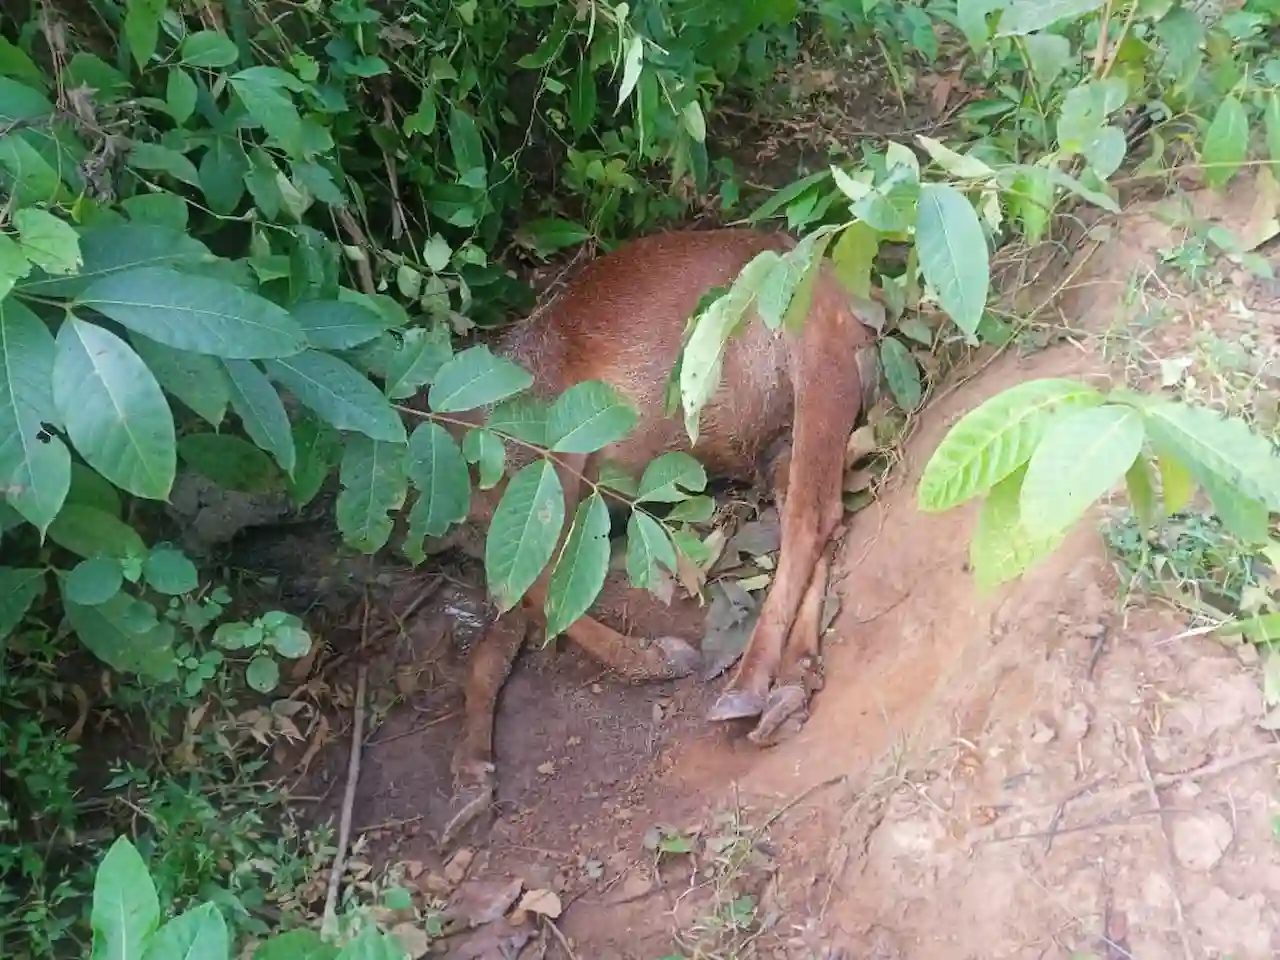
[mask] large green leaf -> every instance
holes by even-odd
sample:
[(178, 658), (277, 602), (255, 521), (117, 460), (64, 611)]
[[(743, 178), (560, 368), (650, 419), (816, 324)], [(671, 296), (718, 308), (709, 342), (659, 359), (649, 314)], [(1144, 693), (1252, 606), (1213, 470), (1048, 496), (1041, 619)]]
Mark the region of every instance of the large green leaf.
[(1105, 405), (1061, 413), (1048, 424), (1030, 459), (1021, 488), (1020, 513), (1022, 526), (1033, 539), (1044, 539), (1063, 532), (1076, 522), (1095, 501), (1122, 481), (1140, 452), (1145, 437), (1141, 414), (1131, 406)]
[(73, 445), (87, 463), (118, 487), (140, 497), (167, 500), (176, 472), (176, 441), (172, 414), (160, 387), (145, 364), (122, 339), (111, 332), (69, 315), (58, 332), (53, 377), (53, 399)]
[(1223, 186), (1235, 175), (1246, 156), (1249, 138), (1248, 120), (1245, 109), (1237, 96), (1229, 95), (1222, 99), (1206, 132), (1201, 159), (1205, 169), (1205, 178), (1208, 185), (1215, 188)]
[(1270, 518), (1267, 506), (1262, 501), (1248, 497), (1216, 475), (1207, 471), (1199, 470), (1199, 479), (1213, 506), (1215, 512), (1227, 530), (1234, 536), (1248, 544), (1263, 545), (1271, 539)]
[(402, 419), (383, 394), (363, 375), (348, 364), (329, 354), (313, 350), (309, 350), (286, 359), (270, 360), (264, 364), (267, 374), (291, 392), (300, 402), (337, 429), (359, 432), (375, 440), (403, 444), (406, 435)]
[(1222, 416), (1211, 410), (1174, 401), (1161, 401), (1143, 407), (1147, 433), (1159, 447), (1170, 451), (1195, 474), (1202, 469), (1214, 474), (1249, 498), (1264, 503), (1273, 511), (1280, 511), (1280, 459), (1275, 456), (1270, 443), (1240, 418)]
[(610, 520), (608, 509), (599, 493), (593, 493), (578, 505), (569, 534), (551, 573), (545, 606), (547, 639), (553, 638), (586, 613), (602, 589), (609, 568), (610, 550), (609, 538)]
[(1010, 0), (998, 23), (997, 36), (1024, 36), (1046, 28), (1065, 20), (1075, 20), (1101, 7), (1105, 0)]
[(233, 214), (246, 192), (246, 176), (251, 168), (249, 158), (238, 138), (230, 136), (216, 136), (200, 159), (198, 171), (201, 188), (211, 210), (226, 217)]
[(256, 493), (279, 489), (281, 481), (276, 465), (269, 456), (258, 447), (232, 434), (194, 433), (182, 437), (178, 443), (178, 454), (186, 464), (225, 489)]
[(519, 471), (510, 479), (493, 517), (486, 541), (485, 564), (490, 593), (501, 611), (509, 610), (518, 603), (546, 566), (553, 553), (564, 523), (565, 509), (563, 488), (552, 464), (545, 460), (538, 460)]
[(309, 412), (303, 411), (293, 424), (293, 431), (297, 456), (297, 463), (288, 484), (291, 497), (299, 507), (305, 506), (319, 493), (332, 468), (340, 462), (343, 447), (340, 436), (336, 430)]
[(654, 459), (646, 468), (639, 483), (636, 497), (638, 501), (676, 502), (687, 498), (690, 494), (699, 493), (705, 489), (707, 481), (705, 470), (699, 462), (689, 454), (676, 451), (664, 454)]
[(121, 835), (113, 844), (99, 865), (95, 876), (90, 920), (93, 933), (92, 960), (141, 960), (146, 942), (157, 928), (161, 917), (158, 896), (147, 865), (129, 840)]
[(547, 441), (552, 451), (569, 453), (591, 453), (626, 437), (638, 422), (638, 412), (610, 385), (600, 381), (583, 381), (563, 392), (549, 408), (547, 416)]
[(403, 400), (414, 396), (427, 384), (431, 382), (441, 368), (452, 357), (452, 347), (448, 330), (443, 327), (424, 328), (416, 327), (404, 331), (402, 341), (394, 352), (387, 359), (384, 378), (386, 395), (393, 400)]
[(206, 246), (183, 231), (147, 223), (122, 223), (84, 231), (80, 236), (80, 248), (83, 264), (79, 272), (72, 277), (54, 277), (41, 273), (30, 278), (19, 285), (24, 292), (44, 296), (71, 297), (78, 296), (98, 280), (145, 266), (154, 267), (201, 263), (215, 259)]
[(84, 606), (96, 606), (109, 600), (118, 593), (123, 583), (123, 571), (119, 560), (111, 557), (99, 556), (82, 561), (68, 573), (63, 584), (63, 596), (67, 601)]
[(392, 521), (388, 514), (401, 508), (407, 495), (406, 444), (374, 441), (362, 435), (354, 435), (347, 440), (340, 468), (341, 489), (336, 504), (336, 517), (339, 528), (347, 542), (366, 553), (374, 553), (386, 544), (392, 529)]
[(81, 557), (111, 556), (119, 559), (144, 556), (147, 551), (139, 534), (116, 516), (97, 507), (68, 503), (63, 507), (49, 529), (49, 538), (58, 545)]
[(417, 562), (423, 560), (422, 543), (424, 537), (439, 537), (445, 534), (450, 526), (466, 518), (470, 505), (470, 477), (461, 451), (449, 432), (439, 424), (428, 422), (418, 425), (409, 440), (408, 457), (408, 475), (419, 494), (410, 513), (410, 528), (405, 547), (406, 555)]
[(21, 622), (27, 611), (44, 590), (45, 569), (39, 568), (22, 568), (0, 567), (0, 641), (4, 640)]
[(274, 936), (257, 946), (252, 956), (252, 960), (335, 960), (339, 952), (337, 947), (323, 940), (317, 931), (306, 928), (299, 928)]
[(486, 427), (500, 436), (509, 437), (540, 446), (547, 446), (549, 406), (541, 399), (528, 394), (523, 394), (497, 404), (491, 411), (486, 422)]
[(677, 561), (674, 548), (665, 530), (654, 518), (642, 510), (636, 509), (628, 522), (627, 535), (626, 567), (631, 583), (639, 589), (652, 589), (657, 583), (659, 563), (674, 573)]
[(64, 443), (56, 436), (39, 440), (29, 449), (27, 458), (9, 478), (8, 503), (44, 535), (65, 500), (70, 485), (71, 473), (71, 456)]
[(1045, 538), (1037, 538), (1030, 535), (1020, 521), (1020, 500), (1022, 485), (1027, 468), (1024, 464), (992, 486), (983, 503), (970, 547), (970, 562), (979, 588), (985, 591), (1016, 578), (1053, 552), (1066, 536), (1064, 531)]
[(990, 267), (987, 242), (976, 212), (961, 192), (946, 183), (929, 183), (921, 188), (916, 226), (916, 248), (924, 277), (936, 292), (940, 305), (964, 332), (971, 336), (975, 333), (985, 308), (990, 284)]
[(43, 209), (30, 207), (18, 209), (12, 216), (12, 225), (16, 229), (19, 246), (26, 258), (42, 270), (50, 274), (65, 275), (77, 272), (82, 263), (78, 234), (70, 224)]
[(1105, 399), (1101, 393), (1085, 384), (1067, 379), (1042, 379), (1026, 382), (992, 397), (960, 419), (942, 440), (925, 466), (918, 486), (918, 502), (921, 509), (930, 512), (942, 512), (983, 493), (1029, 460), (1049, 421), (1056, 411), (1101, 405)]
[(462, 452), (467, 462), (478, 466), (478, 484), (483, 491), (495, 486), (501, 480), (504, 470), (506, 454), (504, 443), (496, 434), (489, 430), (476, 428), (467, 431), (463, 439)]
[(214, 427), (219, 426), (225, 415), (230, 399), (230, 390), (224, 369), (214, 357), (173, 348), (136, 333), (130, 335), (130, 343), (165, 391), (179, 400)]
[(211, 902), (206, 902), (170, 920), (148, 942), (144, 960), (226, 960), (230, 955), (231, 942), (226, 923), (217, 905)]
[(392, 325), (381, 313), (356, 303), (339, 300), (313, 300), (303, 302), (293, 307), (292, 313), (312, 347), (324, 350), (342, 350), (370, 341)]
[(188, 66), (202, 68), (219, 68), (229, 66), (235, 63), (238, 57), (236, 45), (226, 34), (213, 30), (201, 30), (188, 34), (183, 41), (181, 47), (182, 62)]
[(297, 460), (291, 425), (280, 397), (266, 376), (252, 361), (223, 361), (228, 379), (230, 402), (250, 438), (262, 449), (270, 453), (285, 472), (292, 474)]
[(437, 371), (428, 396), (428, 401), (432, 410), (443, 413), (471, 410), (500, 401), (532, 386), (533, 379), (530, 373), (506, 358), (496, 356), (485, 346), (479, 344), (454, 356)]
[(129, 329), (176, 348), (229, 359), (251, 359), (288, 357), (306, 348), (306, 339), (300, 326), (288, 312), (274, 303), (222, 280), (182, 273), (166, 267), (140, 267), (107, 276), (95, 281), (77, 300), (77, 304), (94, 308)]
[(81, 606), (70, 601), (64, 594), (63, 603), (67, 618), (82, 643), (99, 659), (117, 671), (134, 673), (158, 682), (171, 682), (177, 678), (174, 643), (176, 635), (173, 625), (167, 621), (158, 621), (151, 606), (120, 592), (104, 603), (94, 606)]
[(919, 368), (907, 347), (896, 337), (888, 337), (880, 342), (880, 358), (886, 381), (896, 403), (903, 409), (909, 412), (915, 410), (922, 400), (923, 392)]

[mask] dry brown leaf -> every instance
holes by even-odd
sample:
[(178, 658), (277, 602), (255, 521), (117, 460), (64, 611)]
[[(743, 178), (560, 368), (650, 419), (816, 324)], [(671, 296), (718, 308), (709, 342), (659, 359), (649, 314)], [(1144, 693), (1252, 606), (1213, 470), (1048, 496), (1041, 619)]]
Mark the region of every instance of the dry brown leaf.
[(548, 889), (539, 889), (526, 892), (519, 903), (518, 909), (524, 911), (542, 915), (554, 919), (558, 918), (562, 912), (562, 904), (556, 893)]

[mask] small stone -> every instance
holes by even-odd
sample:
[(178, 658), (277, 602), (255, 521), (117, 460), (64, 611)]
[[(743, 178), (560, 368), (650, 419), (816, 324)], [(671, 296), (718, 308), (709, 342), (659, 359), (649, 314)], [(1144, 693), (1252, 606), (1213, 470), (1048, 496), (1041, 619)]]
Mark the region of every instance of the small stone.
[(1176, 858), (1182, 866), (1190, 870), (1205, 871), (1213, 869), (1220, 861), (1234, 838), (1232, 827), (1222, 815), (1211, 810), (1181, 818), (1173, 824), (1171, 841)]
[(1039, 745), (1043, 745), (1052, 741), (1056, 736), (1055, 730), (1041, 719), (1035, 718), (1032, 722), (1030, 737), (1032, 742)]
[(603, 693), (603, 686), (598, 683), (593, 683), (590, 688), (591, 692), (598, 695)]

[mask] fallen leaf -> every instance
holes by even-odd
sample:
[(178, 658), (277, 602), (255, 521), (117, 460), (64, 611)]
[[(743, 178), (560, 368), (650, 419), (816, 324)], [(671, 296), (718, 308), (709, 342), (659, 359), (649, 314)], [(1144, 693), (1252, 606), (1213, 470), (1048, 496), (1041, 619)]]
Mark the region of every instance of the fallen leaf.
[(538, 765), (536, 769), (538, 773), (547, 776), (553, 775), (556, 769), (554, 762), (549, 761)]
[(852, 467), (859, 461), (877, 450), (874, 429), (868, 425), (864, 425), (851, 433), (846, 444), (845, 459), (845, 467)]
[(508, 881), (466, 881), (458, 887), (443, 913), (442, 920), (446, 925), (454, 926), (458, 925), (474, 928), (500, 919), (518, 898), (523, 888), (523, 882), (519, 877)]
[(546, 916), (552, 919), (558, 918), (562, 911), (562, 904), (556, 893), (547, 889), (541, 889), (526, 892), (519, 904), (518, 909)]
[(720, 675), (739, 658), (748, 641), (758, 616), (758, 601), (733, 581), (723, 581), (712, 584), (710, 591), (712, 598), (705, 621), (704, 639), (701, 647), (706, 668), (703, 675), (705, 681), (709, 681)]
[(392, 936), (396, 938), (412, 960), (419, 960), (430, 952), (431, 946), (431, 939), (420, 926), (412, 922), (403, 922), (392, 927), (389, 932)]

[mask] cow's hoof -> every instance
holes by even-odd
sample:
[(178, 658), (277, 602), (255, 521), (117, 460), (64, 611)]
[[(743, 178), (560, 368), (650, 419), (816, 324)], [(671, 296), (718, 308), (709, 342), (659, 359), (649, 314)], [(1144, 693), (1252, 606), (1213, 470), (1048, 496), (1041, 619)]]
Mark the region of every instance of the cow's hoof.
[(707, 716), (710, 722), (722, 722), (759, 716), (765, 710), (765, 699), (758, 694), (730, 689), (722, 692), (710, 709)]
[(449, 817), (440, 835), (440, 847), (448, 847), (470, 825), (492, 808), (495, 794), (494, 766), (486, 764), (483, 769), (468, 772), (455, 778), (455, 789), (449, 805)]
[(773, 745), (798, 731), (807, 717), (807, 695), (804, 687), (798, 684), (788, 684), (772, 688), (757, 725), (747, 737), (759, 746)]
[(666, 662), (668, 674), (672, 679), (676, 679), (691, 675), (700, 668), (702, 661), (700, 652), (681, 639), (673, 636), (665, 636), (657, 639), (657, 644), (663, 653)]

